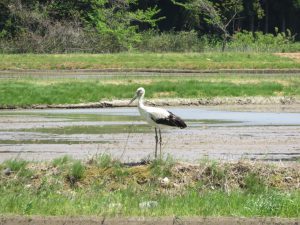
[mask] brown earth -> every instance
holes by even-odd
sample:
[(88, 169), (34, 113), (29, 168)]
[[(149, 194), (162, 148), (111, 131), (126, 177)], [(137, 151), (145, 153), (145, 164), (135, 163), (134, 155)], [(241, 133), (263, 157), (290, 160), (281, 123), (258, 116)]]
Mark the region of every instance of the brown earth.
[[(241, 106), (249, 105), (268, 106), (278, 107), (279, 106), (283, 106), (296, 109), (294, 111), (300, 111), (300, 98), (296, 97), (288, 97), (284, 96), (272, 97), (262, 97), (258, 96), (256, 97), (222, 97), (206, 98), (190, 99), (182, 98), (170, 99), (166, 98), (160, 99), (150, 99), (145, 101), (147, 105), (158, 106), (214, 106), (218, 105)], [(64, 109), (87, 108), (96, 108), (119, 107), (130, 107), (128, 104), (131, 99), (126, 99), (124, 100), (116, 100), (95, 102), (74, 104), (48, 105), (34, 105), (25, 107), (31, 109), (40, 109), (57, 108)], [(23, 107), (13, 106), (0, 106), (0, 110), (3, 109), (17, 109)], [(136, 107), (133, 104), (132, 107)]]
[(297, 53), (278, 53), (274, 54), (276, 55), (289, 58), (293, 59), (298, 62), (300, 62), (300, 52), (295, 52)]
[(42, 217), (36, 216), (32, 217), (12, 216), (6, 217), (2, 216), (4, 217), (0, 217), (0, 225), (67, 225), (79, 225), (83, 224), (88, 225), (150, 225), (162, 224), (167, 225), (232, 225), (275, 225), (300, 225), (300, 219), (265, 218), (241, 218), (219, 217), (215, 218), (209, 217), (203, 217), (179, 218), (175, 217), (151, 218), (116, 218), (94, 217)]

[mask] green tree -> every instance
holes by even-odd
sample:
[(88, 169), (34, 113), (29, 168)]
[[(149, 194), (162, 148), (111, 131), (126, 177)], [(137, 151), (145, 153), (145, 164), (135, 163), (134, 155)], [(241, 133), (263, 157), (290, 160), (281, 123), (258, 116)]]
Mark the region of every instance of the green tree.
[(261, 4), (260, 0), (243, 0), (244, 10), (244, 16), (248, 17), (249, 19), (250, 26), (249, 29), (251, 32), (254, 32), (255, 28), (254, 27), (254, 22), (256, 18), (258, 19), (262, 19), (264, 16), (264, 11)]
[(155, 27), (158, 20), (162, 18), (154, 19), (154, 18), (160, 10), (156, 7), (148, 8), (144, 10), (140, 9), (130, 10), (137, 4), (137, 0), (117, 0), (113, 1), (105, 0), (93, 0), (92, 9), (88, 15), (87, 22), (90, 26), (95, 27), (100, 34), (105, 36), (108, 35), (123, 45), (134, 43), (139, 41), (141, 36), (138, 32), (138, 23), (146, 23), (152, 27)]
[(191, 10), (199, 14), (203, 14), (206, 22), (208, 24), (215, 28), (221, 36), (223, 41), (222, 42), (222, 51), (225, 51), (227, 41), (231, 37), (229, 29), (230, 24), (237, 18), (238, 14), (242, 12), (243, 8), (242, 0), (224, 0), (226, 1), (219, 0), (215, 1), (203, 0), (190, 0), (185, 3), (180, 3), (175, 0), (173, 0), (174, 3), (182, 6), (189, 10)]

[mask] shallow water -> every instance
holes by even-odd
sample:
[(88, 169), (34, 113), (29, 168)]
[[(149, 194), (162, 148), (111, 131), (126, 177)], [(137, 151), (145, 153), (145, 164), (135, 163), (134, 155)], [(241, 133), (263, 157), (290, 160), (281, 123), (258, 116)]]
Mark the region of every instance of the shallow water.
[[(124, 161), (136, 161), (142, 158), (153, 157), (154, 145), (154, 131), (139, 116), (137, 107), (125, 108), (83, 109), (22, 110), (0, 111), (0, 161), (17, 157), (33, 160), (47, 160), (59, 157), (66, 154), (72, 155), (76, 158), (87, 158), (96, 154), (107, 153), (119, 158)], [(189, 127), (183, 130), (177, 129), (163, 129), (163, 154), (170, 154), (174, 157), (190, 161), (196, 161), (204, 157), (213, 159), (232, 160), (238, 160), (242, 158), (279, 161), (277, 160), (300, 160), (300, 113), (239, 112), (219, 110), (207, 108), (193, 107), (179, 107), (167, 109), (185, 119)]]

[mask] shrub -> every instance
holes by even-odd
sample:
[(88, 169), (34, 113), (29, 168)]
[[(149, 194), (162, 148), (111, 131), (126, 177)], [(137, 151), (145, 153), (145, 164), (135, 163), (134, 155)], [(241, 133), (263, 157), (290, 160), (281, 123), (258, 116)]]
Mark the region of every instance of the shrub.
[(253, 33), (249, 31), (245, 31), (237, 32), (233, 35), (231, 40), (228, 44), (228, 48), (229, 50), (240, 51), (248, 51), (265, 52), (286, 51), (294, 41), (294, 38), (289, 30), (288, 29), (286, 33), (278, 33), (278, 29), (276, 29), (276, 33), (275, 34), (267, 33), (269, 34), (264, 34), (260, 31), (256, 32)]
[(199, 38), (197, 32), (193, 31), (185, 32), (186, 31), (177, 32), (173, 32), (157, 33), (152, 31), (143, 33), (142, 37), (142, 41), (136, 45), (136, 48), (141, 51), (160, 52), (200, 52), (204, 50), (205, 44), (206, 39)]

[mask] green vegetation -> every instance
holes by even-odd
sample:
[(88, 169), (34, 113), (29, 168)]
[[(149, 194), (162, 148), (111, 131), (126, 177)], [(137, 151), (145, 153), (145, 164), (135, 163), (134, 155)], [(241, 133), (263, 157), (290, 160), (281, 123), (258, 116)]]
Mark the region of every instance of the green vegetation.
[[(155, 1), (129, 0), (118, 1), (100, 0), (83, 0), (77, 1), (73, 0), (59, 1), (30, 0), (26, 1), (14, 0), (2, 0), (0, 4), (0, 53), (67, 53), (74, 52), (97, 53), (107, 53), (128, 51), (183, 52), (195, 52), (216, 50), (269, 52), (299, 50), (299, 46), (294, 45), (295, 39), (299, 39), (299, 23), (297, 19), (300, 11), (300, 0), (275, 0), (271, 1), (249, 0), (159, 0)], [(245, 41), (245, 31), (252, 42)]]
[(102, 79), (96, 80), (92, 79), (76, 80), (67, 79), (55, 80), (43, 80), (22, 79), (14, 80), (0, 80), (0, 91), (1, 95), (0, 102), (0, 106), (4, 107), (15, 106), (20, 106), (24, 107), (36, 104), (59, 104), (97, 102), (101, 100), (116, 99), (127, 99), (131, 98), (138, 87), (143, 86), (147, 91), (146, 96), (148, 99), (153, 98), (197, 98), (230, 97), (261, 96), (269, 97), (272, 96), (300, 96), (300, 80), (298, 75), (274, 76), (269, 75), (265, 76), (246, 74), (248, 75), (213, 75), (194, 77), (172, 77), (172, 79), (165, 77), (148, 78), (138, 77)]
[[(27, 132), (39, 132), (57, 134), (102, 134), (123, 133), (143, 133), (150, 132), (150, 127), (146, 125), (141, 125), (135, 124), (134, 126), (126, 125), (107, 125), (103, 126), (99, 125), (89, 126), (68, 126), (64, 127), (48, 128), (36, 128), (22, 129), (22, 131)], [(72, 143), (76, 143), (76, 140), (75, 142), (71, 141), (69, 142)], [(97, 142), (100, 143), (104, 143), (102, 142)]]
[[(233, 163), (221, 163), (206, 161), (196, 165), (178, 163), (171, 158), (155, 161), (141, 165), (125, 165), (107, 155), (100, 155), (85, 163), (74, 160), (66, 156), (49, 163), (37, 163), (27, 162), (26, 169), (31, 169), (33, 176), (30, 177), (20, 173), (13, 173), (9, 175), (0, 174), (0, 214), (44, 215), (67, 216), (73, 215), (128, 216), (235, 216), (253, 217), (257, 216), (300, 217), (300, 194), (297, 181), (300, 177), (298, 166), (287, 167), (264, 164), (243, 162)], [(140, 206), (147, 201), (156, 201), (157, 204), (149, 208)], [(0, 168), (6, 168), (6, 163), (0, 164)]]
[(20, 69), (103, 69), (107, 68), (128, 69), (136, 69), (140, 68), (147, 69), (188, 69), (203, 70), (226, 69), (279, 69), (300, 68), (300, 63), (294, 60), (266, 53), (215, 53), (210, 53), (166, 53), (162, 54), (148, 53), (130, 53), (108, 54), (62, 54), (58, 55), (42, 54), (26, 54), (22, 55), (14, 54), (0, 54), (0, 62), (1, 60), (0, 68), (1, 70)]
[(71, 179), (72, 178), (76, 180), (74, 181), (78, 181), (81, 180), (84, 176), (85, 168), (82, 164), (81, 161), (77, 160), (72, 164), (70, 171), (70, 174), (67, 176)]
[(7, 168), (13, 172), (14, 173), (21, 177), (25, 178), (29, 178), (31, 177), (33, 173), (32, 172), (29, 168), (26, 167), (28, 163), (28, 162), (24, 160), (12, 159), (4, 162), (2, 167)]

